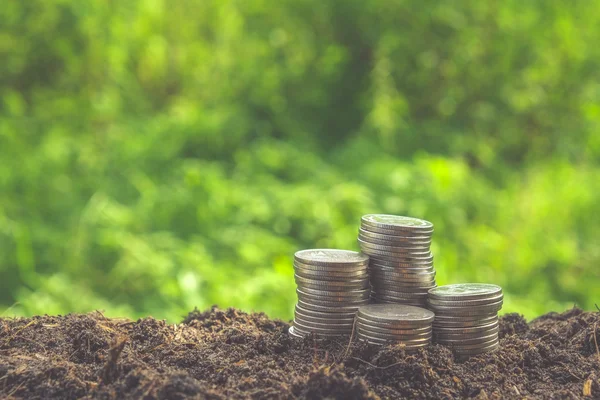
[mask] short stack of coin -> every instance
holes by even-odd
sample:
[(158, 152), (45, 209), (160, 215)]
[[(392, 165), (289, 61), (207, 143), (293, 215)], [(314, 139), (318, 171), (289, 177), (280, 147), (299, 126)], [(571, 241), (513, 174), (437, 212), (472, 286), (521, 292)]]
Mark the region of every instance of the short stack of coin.
[(466, 357), (495, 350), (499, 347), (498, 333), (499, 329), (497, 312), (502, 308), (503, 300), (502, 290), (498, 285), (477, 283), (463, 283), (440, 286), (429, 291), (428, 308), (436, 313), (433, 325), (434, 342), (452, 347), (456, 355)]
[(311, 332), (322, 337), (329, 337), (343, 335), (348, 335), (352, 332), (355, 314), (359, 307), (369, 303), (370, 299), (370, 294), (368, 270), (368, 257), (361, 253), (346, 250), (326, 249), (298, 251), (294, 257), (295, 280), (297, 284), (298, 303), (295, 308), (295, 315), (293, 324), (288, 333), (293, 337), (303, 337)]
[(358, 239), (362, 252), (368, 255), (370, 259), (369, 265), (372, 299), (377, 303), (395, 303), (426, 307), (428, 290), (436, 286), (433, 257), (430, 251), (431, 238), (433, 231), (433, 225), (427, 221), (409, 217), (380, 214), (371, 214), (362, 216)]
[(356, 329), (358, 338), (374, 344), (381, 344), (391, 343), (402, 344), (408, 349), (416, 349), (427, 346), (431, 343), (432, 333), (432, 323), (434, 319), (434, 313), (429, 310), (422, 308), (413, 306), (398, 304), (372, 304), (361, 307), (358, 312), (356, 319)]

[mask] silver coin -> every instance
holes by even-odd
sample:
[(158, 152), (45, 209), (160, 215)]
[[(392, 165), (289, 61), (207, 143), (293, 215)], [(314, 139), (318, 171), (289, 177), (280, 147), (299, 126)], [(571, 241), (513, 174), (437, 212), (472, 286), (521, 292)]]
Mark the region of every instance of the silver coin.
[(423, 269), (431, 269), (434, 267), (433, 260), (422, 262), (417, 262), (413, 261), (409, 262), (400, 262), (397, 260), (388, 260), (377, 258), (373, 258), (369, 265), (369, 269), (401, 269), (405, 270), (410, 269), (418, 270)]
[(436, 306), (428, 303), (428, 308), (435, 312), (436, 314), (449, 315), (476, 315), (487, 314), (501, 310), (503, 302), (501, 301), (484, 306), (460, 307)]
[(371, 294), (371, 298), (379, 300), (385, 300), (389, 302), (394, 302), (406, 304), (413, 302), (417, 303), (424, 305), (419, 307), (426, 308), (426, 296), (421, 295), (417, 293), (408, 294), (402, 295), (397, 295), (393, 293), (391, 294), (387, 294), (383, 291), (381, 292), (376, 292)]
[(296, 331), (303, 332), (311, 332), (325, 334), (348, 334), (352, 331), (352, 326), (338, 326), (320, 327), (315, 324), (304, 324), (298, 320), (294, 320), (294, 326)]
[(304, 264), (308, 264), (318, 266), (331, 266), (336, 265), (341, 266), (363, 264), (368, 263), (368, 257), (361, 253), (349, 250), (329, 249), (313, 249), (309, 250), (302, 250), (295, 253), (294, 259)]
[(357, 320), (356, 327), (364, 331), (368, 334), (376, 335), (377, 333), (386, 334), (401, 336), (408, 338), (414, 337), (415, 339), (424, 337), (428, 337), (432, 335), (432, 330), (430, 326), (415, 328), (409, 328), (399, 329), (384, 327), (377, 325), (367, 324), (361, 321), (365, 320)]
[(370, 280), (372, 286), (376, 289), (376, 291), (384, 290), (387, 292), (396, 292), (400, 294), (411, 293), (417, 293), (427, 295), (427, 291), (431, 288), (435, 287), (435, 281), (427, 283), (409, 282), (404, 282), (388, 280), (383, 280), (376, 278)]
[(371, 301), (375, 304), (401, 304), (415, 306), (423, 308), (425, 308), (425, 303), (423, 302), (411, 300), (401, 299), (403, 300), (397, 300), (383, 299), (375, 298)]
[(325, 281), (317, 279), (313, 279), (300, 276), (295, 273), (294, 278), (296, 283), (300, 286), (304, 286), (309, 287), (314, 289), (329, 290), (336, 290), (333, 288), (340, 288), (337, 290), (350, 290), (363, 289), (368, 287), (369, 283), (368, 279), (356, 279), (340, 281)]
[(304, 302), (309, 303), (312, 305), (318, 305), (328, 307), (336, 307), (340, 306), (345, 307), (350, 307), (363, 305), (368, 304), (369, 298), (368, 296), (366, 297), (354, 299), (334, 299), (309, 297), (303, 294), (297, 293), (297, 297)]
[(390, 273), (415, 274), (428, 273), (435, 272), (435, 268), (431, 265), (402, 266), (402, 265), (391, 266), (387, 266), (375, 264), (371, 264), (368, 269), (369, 273), (376, 272), (381, 272), (385, 273), (390, 272)]
[(303, 335), (301, 335), (296, 332), (295, 331), (293, 326), (290, 326), (288, 330), (288, 334), (293, 338), (297, 339), (301, 339), (305, 336)]
[(366, 340), (371, 343), (378, 344), (386, 344), (391, 343), (405, 345), (403, 346), (414, 348), (423, 347), (431, 344), (431, 339), (407, 340), (401, 338), (385, 337), (380, 337), (368, 335), (360, 332), (357, 332), (358, 339)]
[(307, 315), (303, 313), (296, 312), (294, 315), (294, 318), (303, 322), (304, 323), (326, 324), (339, 325), (354, 325), (356, 319), (352, 318), (347, 319), (335, 318), (331, 318), (327, 319), (318, 317), (314, 317), (310, 315)]
[(298, 288), (297, 291), (300, 290), (304, 294), (315, 296), (324, 297), (347, 298), (362, 298), (370, 294), (370, 288), (362, 289), (358, 290), (342, 291), (338, 291), (320, 290), (305, 288)]
[(393, 246), (389, 244), (384, 245), (372, 243), (367, 241), (364, 241), (359, 238), (358, 241), (359, 246), (364, 250), (367, 249), (389, 253), (394, 253), (402, 255), (406, 254), (409, 256), (416, 256), (420, 257), (429, 256), (430, 252), (430, 246)]
[(425, 342), (432, 342), (432, 333), (416, 336), (414, 335), (410, 336), (390, 334), (368, 331), (361, 327), (357, 327), (356, 331), (358, 335), (374, 338), (374, 339), (393, 340), (407, 342), (414, 344), (419, 344)]
[(415, 271), (407, 271), (400, 269), (386, 269), (370, 268), (369, 271), (370, 275), (375, 274), (384, 277), (400, 278), (419, 279), (433, 279), (436, 275), (436, 271), (432, 269), (428, 271), (427, 270)]
[(402, 231), (379, 228), (364, 224), (360, 224), (360, 230), (375, 234), (390, 236), (410, 238), (419, 238), (426, 237), (431, 239), (434, 231), (433, 230), (425, 231), (412, 231), (406, 230)]
[(317, 299), (298, 294), (297, 298), (303, 302), (309, 304), (313, 306), (334, 307), (357, 307), (362, 305), (369, 304), (369, 297), (363, 299), (349, 300), (327, 300), (329, 299), (321, 300)]
[(341, 304), (351, 304), (357, 302), (363, 302), (371, 297), (369, 293), (363, 295), (352, 297), (347, 297), (321, 296), (309, 295), (301, 291), (301, 289), (297, 289), (296, 292), (298, 297), (302, 299), (307, 302), (315, 303), (322, 302), (327, 302)]
[(434, 313), (426, 309), (411, 306), (399, 305), (366, 305), (360, 308), (357, 315), (364, 319), (376, 322), (389, 322), (393, 321), (411, 323), (422, 323), (424, 324), (433, 322), (434, 317)]
[[(335, 303), (332, 305), (322, 305), (318, 304), (308, 303), (298, 298), (298, 304), (303, 308), (312, 310), (316, 311), (331, 312), (355, 312), (361, 307), (360, 305), (344, 306), (335, 305)], [(364, 305), (368, 304), (368, 300), (364, 301)]]
[(302, 263), (296, 260), (292, 263), (295, 269), (300, 269), (309, 271), (320, 272), (346, 273), (354, 273), (364, 271), (368, 269), (368, 263), (364, 264), (355, 265), (339, 266), (332, 265), (324, 266), (318, 266)]
[(498, 332), (493, 332), (485, 335), (482, 334), (478, 336), (460, 337), (452, 337), (439, 335), (435, 334), (435, 342), (441, 344), (450, 345), (454, 346), (455, 345), (459, 346), (468, 345), (473, 345), (489, 341), (494, 339), (498, 339)]
[(459, 284), (456, 284), (440, 286), (429, 292), (431, 299), (450, 300), (471, 300), (484, 299), (497, 296), (502, 293), (501, 287), (493, 284), (475, 283), (463, 283)]
[(478, 325), (483, 324), (490, 323), (494, 321), (498, 321), (498, 316), (496, 312), (486, 315), (464, 316), (460, 316), (446, 315), (436, 314), (434, 322), (436, 324), (451, 324), (449, 325), (456, 324)]
[(295, 313), (298, 315), (302, 315), (302, 317), (307, 318), (314, 319), (316, 323), (321, 320), (330, 321), (336, 320), (337, 321), (353, 321), (357, 315), (355, 311), (344, 312), (337, 310), (333, 312), (329, 312), (317, 311), (309, 309), (304, 308), (300, 305), (297, 304), (295, 307)]
[(320, 333), (309, 331), (304, 331), (295, 326), (295, 328), (294, 332), (304, 337), (314, 333), (315, 337), (315, 340), (319, 341), (330, 340), (337, 337), (345, 335), (347, 335), (350, 333)]
[(433, 327), (435, 330), (458, 329), (468, 329), (475, 328), (492, 324), (498, 324), (498, 319), (494, 322), (489, 322), (494, 320), (489, 320), (481, 323), (466, 322), (462, 322), (458, 321), (454, 323), (441, 323), (434, 321), (433, 323)]
[(404, 251), (429, 251), (432, 243), (426, 242), (418, 242), (396, 241), (387, 240), (383, 239), (379, 239), (367, 238), (362, 235), (358, 235), (358, 244), (364, 244), (368, 247), (376, 247), (380, 246), (396, 248), (401, 249)]
[[(476, 326), (462, 327), (438, 327), (434, 325), (434, 329), (438, 332), (445, 334), (453, 334), (457, 335), (484, 332), (491, 329), (498, 328), (500, 322), (496, 321), (486, 324)], [(435, 318), (433, 323), (435, 325)]]
[(433, 256), (431, 252), (425, 252), (417, 254), (415, 253), (404, 253), (394, 252), (383, 250), (379, 250), (361, 246), (361, 250), (366, 254), (379, 260), (404, 264), (415, 263), (422, 263), (420, 264), (431, 262), (433, 261)]
[(444, 340), (457, 341), (474, 339), (491, 335), (498, 335), (499, 331), (499, 327), (497, 326), (494, 328), (492, 328), (485, 331), (469, 333), (459, 334), (450, 334), (440, 330), (434, 328), (434, 335), (437, 339)]
[(312, 319), (308, 319), (304, 318), (301, 314), (296, 314), (293, 321), (297, 321), (303, 325), (308, 326), (314, 326), (320, 328), (334, 327), (339, 328), (348, 328), (352, 329), (354, 325), (354, 320), (347, 321), (343, 320), (342, 321), (338, 320), (332, 320), (326, 321), (316, 322)]
[(372, 271), (371, 276), (371, 281), (397, 282), (408, 284), (417, 283), (425, 284), (429, 287), (435, 287), (435, 273), (429, 274), (402, 274), (386, 273)]
[(368, 279), (369, 275), (366, 270), (359, 273), (344, 273), (322, 272), (317, 272), (299, 269), (295, 269), (295, 274), (299, 276), (311, 279), (315, 279), (331, 281), (341, 281), (361, 279)]
[(366, 214), (361, 219), (361, 224), (368, 226), (373, 226), (377, 228), (387, 229), (395, 231), (428, 232), (433, 230), (433, 224), (428, 221), (411, 217), (383, 214)]
[[(414, 321), (398, 320), (394, 320), (376, 321), (368, 319), (362, 316), (357, 313), (356, 317), (356, 321), (357, 325), (360, 325), (365, 327), (370, 326), (368, 327), (379, 328), (389, 330), (411, 330), (417, 332), (417, 333), (423, 330), (432, 330), (431, 323), (426, 321), (420, 320)], [(399, 303), (394, 305), (399, 306)]]
[(419, 299), (419, 301), (424, 301), (426, 304), (427, 295), (425, 290), (421, 289), (417, 289), (411, 290), (407, 289), (404, 291), (400, 292), (396, 290), (391, 290), (386, 287), (378, 286), (373, 286), (372, 295), (383, 298), (384, 297), (390, 298), (405, 299)]
[(376, 232), (369, 231), (367, 226), (365, 230), (364, 228), (360, 226), (358, 236), (362, 239), (368, 241), (382, 241), (386, 243), (390, 243), (391, 242), (396, 243), (419, 244), (430, 244), (432, 239), (431, 235), (416, 236), (410, 232), (408, 235), (400, 233), (395, 232), (392, 234), (384, 234)]
[(378, 239), (366, 237), (363, 235), (359, 235), (358, 238), (359, 243), (364, 242), (373, 245), (388, 246), (411, 249), (419, 249), (422, 251), (426, 251), (430, 250), (431, 246), (431, 242), (421, 241), (415, 241), (411, 242), (407, 241), (395, 241), (383, 239)]
[(468, 300), (442, 300), (434, 298), (429, 297), (429, 303), (435, 306), (444, 306), (467, 307), (473, 307), (484, 306), (489, 304), (493, 304), (503, 300), (503, 294), (501, 294), (496, 296), (484, 299)]

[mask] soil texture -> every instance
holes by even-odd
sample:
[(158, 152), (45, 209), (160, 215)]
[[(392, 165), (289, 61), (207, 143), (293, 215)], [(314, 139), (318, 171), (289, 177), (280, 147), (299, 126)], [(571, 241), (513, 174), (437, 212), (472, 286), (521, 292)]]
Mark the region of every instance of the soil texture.
[(19, 399), (119, 399), (128, 398), (151, 399), (285, 399), (306, 398), (359, 399), (398, 398), (421, 399), (470, 398), (486, 399), (501, 398), (600, 398), (600, 313), (573, 309), (563, 313), (550, 313), (528, 323), (516, 313), (501, 317), (501, 348), (496, 352), (473, 357), (465, 361), (455, 359), (447, 347), (433, 345), (416, 353), (408, 353), (400, 346), (377, 347), (343, 337), (329, 341), (319, 341), (312, 337), (294, 341), (287, 334), (288, 322), (270, 319), (261, 313), (249, 314), (233, 309), (222, 310), (214, 307), (206, 312), (193, 311), (179, 324), (171, 325), (149, 317), (135, 321), (107, 318), (99, 312), (82, 315), (52, 316), (0, 319), (0, 398)]

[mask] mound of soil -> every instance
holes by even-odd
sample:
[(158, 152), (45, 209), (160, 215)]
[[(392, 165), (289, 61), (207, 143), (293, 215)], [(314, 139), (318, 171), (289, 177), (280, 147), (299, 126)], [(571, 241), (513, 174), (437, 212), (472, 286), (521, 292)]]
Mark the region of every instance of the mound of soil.
[(527, 324), (521, 316), (512, 313), (501, 318), (501, 349), (494, 353), (477, 356), (463, 362), (455, 359), (448, 348), (436, 344), (408, 355), (401, 346), (379, 347), (358, 342), (347, 337), (325, 342), (309, 337), (299, 341), (292, 340), (287, 334), (288, 323), (270, 319), (263, 314), (247, 314), (234, 309), (222, 310), (215, 307), (205, 312), (192, 311), (181, 324), (170, 325), (149, 317), (135, 321), (105, 318), (100, 312), (83, 315), (51, 316), (0, 320), (0, 398), (45, 398), (149, 399), (296, 398), (375, 399), (380, 398), (417, 398), (428, 399), (457, 398), (600, 398), (600, 314), (574, 309), (561, 314), (549, 313)]

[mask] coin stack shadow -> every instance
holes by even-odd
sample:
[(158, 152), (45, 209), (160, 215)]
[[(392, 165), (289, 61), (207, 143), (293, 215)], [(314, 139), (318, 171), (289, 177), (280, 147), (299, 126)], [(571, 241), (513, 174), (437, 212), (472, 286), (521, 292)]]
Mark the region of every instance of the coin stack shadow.
[(312, 332), (322, 337), (329, 337), (343, 335), (349, 335), (352, 331), (356, 312), (360, 306), (370, 303), (370, 293), (368, 273), (368, 257), (364, 254), (352, 251), (328, 249), (298, 251), (294, 257), (295, 280), (297, 284), (298, 303), (295, 307), (295, 316), (293, 324), (288, 333), (293, 337), (303, 337)]
[(434, 319), (434, 313), (429, 310), (422, 308), (413, 306), (398, 304), (371, 304), (360, 308), (357, 314), (356, 328), (358, 338), (373, 344), (379, 344), (381, 345), (392, 342), (398, 344), (403, 344), (407, 350), (412, 350), (427, 346), (431, 343), (432, 333), (432, 323)]
[(435, 313), (435, 319), (433, 323), (433, 339), (435, 343), (441, 344), (451, 347), (457, 356), (466, 357), (495, 350), (499, 347), (499, 337), (498, 311), (502, 308), (503, 298), (502, 290), (498, 285), (473, 283), (465, 283), (440, 286), (429, 291), (428, 308)]
[(433, 257), (430, 251), (431, 238), (433, 231), (433, 224), (427, 221), (408, 217), (380, 214), (370, 214), (362, 217), (358, 240), (361, 251), (370, 257), (369, 266), (372, 300), (377, 303), (396, 303), (426, 307), (428, 290), (436, 286), (435, 273), (433, 265)]

